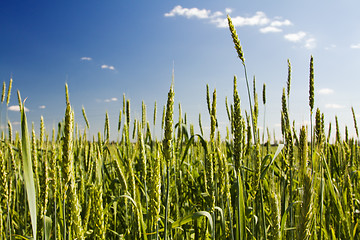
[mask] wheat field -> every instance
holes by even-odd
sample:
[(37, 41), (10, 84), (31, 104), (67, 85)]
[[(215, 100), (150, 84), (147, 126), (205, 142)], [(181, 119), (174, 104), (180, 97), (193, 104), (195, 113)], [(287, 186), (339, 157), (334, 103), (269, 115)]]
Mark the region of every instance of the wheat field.
[[(337, 119), (335, 141), (331, 142), (330, 129), (325, 129), (324, 116), (319, 109), (314, 109), (314, 94), (313, 57), (310, 58), (309, 77), (309, 114), (311, 124), (296, 131), (289, 116), (288, 106), (291, 82), (291, 64), (288, 60), (288, 78), (281, 97), (281, 129), (283, 144), (276, 144), (267, 128), (267, 134), (260, 134), (258, 93), (255, 88), (255, 79), (251, 88), (248, 80), (244, 55), (239, 39), (230, 17), (228, 16), (229, 28), (238, 58), (243, 67), (250, 106), (241, 106), (236, 75), (232, 81), (233, 95), (230, 101), (226, 100), (228, 121), (227, 133), (219, 133), (217, 122), (217, 94), (206, 86), (207, 108), (211, 125), (209, 136), (204, 136), (201, 115), (198, 123), (200, 132), (195, 134), (193, 123), (189, 123), (180, 111), (178, 120), (174, 118), (175, 85), (172, 81), (161, 119), (157, 118), (157, 108), (155, 103), (153, 119), (146, 119), (146, 104), (142, 104), (142, 119), (130, 119), (130, 101), (123, 96), (123, 108), (119, 111), (118, 129), (109, 129), (109, 115), (105, 113), (104, 133), (99, 132), (97, 136), (88, 136), (90, 125), (83, 107), (82, 112), (86, 126), (84, 131), (79, 131), (76, 127), (67, 84), (65, 88), (65, 112), (63, 121), (49, 133), (45, 128), (43, 118), (40, 119), (40, 130), (28, 126), (24, 104), (19, 91), (17, 94), (21, 115), (21, 132), (13, 132), (10, 121), (6, 131), (2, 130), (0, 145), (0, 239), (227, 239), (360, 239), (360, 153), (358, 128), (353, 108), (355, 138), (341, 137)], [(1, 105), (8, 105), (11, 93), (12, 79), (7, 90), (4, 81)], [(162, 136), (159, 141), (153, 131), (156, 121), (161, 121)], [(120, 139), (114, 142), (110, 140), (110, 131), (119, 133)], [(266, 105), (266, 85), (263, 84), (261, 104)]]

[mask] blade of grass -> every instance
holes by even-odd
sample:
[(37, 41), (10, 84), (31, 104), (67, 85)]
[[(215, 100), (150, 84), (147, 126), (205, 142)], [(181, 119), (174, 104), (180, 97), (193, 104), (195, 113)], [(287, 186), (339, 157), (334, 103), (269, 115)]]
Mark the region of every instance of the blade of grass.
[(36, 194), (34, 181), (32, 161), (31, 160), (31, 147), (29, 137), (27, 122), (25, 111), (24, 103), (21, 102), (20, 92), (18, 91), (19, 104), (21, 115), (21, 123), (22, 141), (21, 139), (22, 147), (22, 155), (24, 180), (26, 189), (29, 208), (32, 226), (33, 236), (34, 239), (37, 239), (36, 235), (37, 225), (37, 218), (36, 205), (37, 207), (36, 198)]

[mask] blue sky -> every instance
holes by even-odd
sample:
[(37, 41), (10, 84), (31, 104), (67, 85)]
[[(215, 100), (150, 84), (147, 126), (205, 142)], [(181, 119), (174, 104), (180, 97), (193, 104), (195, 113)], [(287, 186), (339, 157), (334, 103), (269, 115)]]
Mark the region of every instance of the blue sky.
[[(85, 125), (81, 111), (83, 105), (90, 121), (90, 133), (103, 132), (105, 112), (110, 114), (111, 139), (116, 139), (118, 115), (122, 105), (123, 92), (130, 101), (132, 119), (141, 117), (141, 101), (147, 105), (147, 117), (152, 123), (154, 102), (157, 101), (158, 108), (156, 129), (159, 137), (162, 111), (170, 84), (173, 65), (175, 70), (175, 119), (178, 113), (177, 106), (181, 102), (182, 110), (198, 132), (198, 117), (201, 112), (204, 128), (208, 129), (209, 123), (206, 102), (206, 84), (217, 91), (219, 129), (223, 137), (228, 124), (225, 107), (225, 96), (231, 103), (233, 76), (237, 74), (239, 91), (243, 110), (249, 109), (242, 65), (236, 55), (226, 22), (226, 13), (230, 14), (236, 27), (244, 52), (250, 81), (255, 75), (259, 97), (264, 82), (267, 87), (266, 126), (280, 138), (279, 126), (282, 88), (286, 86), (287, 76), (287, 58), (292, 63), (292, 83), (290, 97), (290, 117), (299, 125), (309, 123), (308, 89), (310, 56), (314, 55), (315, 79), (315, 106), (325, 113), (326, 123), (332, 122), (335, 127), (335, 114), (339, 118), (341, 129), (347, 124), (350, 132), (354, 132), (351, 110), (352, 105), (356, 113), (360, 114), (359, 78), (360, 74), (360, 18), (358, 1), (271, 1), (182, 1), (22, 1), (5, 1), (0, 2), (0, 80), (8, 83), (11, 75), (14, 81), (12, 95), (8, 110), (8, 117), (13, 123), (15, 130), (19, 130), (20, 114), (12, 106), (17, 105), (16, 90), (20, 91), (23, 99), (27, 97), (28, 119), (38, 129), (41, 115), (43, 115), (48, 133), (63, 118), (65, 110), (64, 84), (68, 83), (70, 91), (70, 100), (75, 112), (75, 119), (81, 130)], [(260, 99), (260, 114), (259, 123), (263, 123), (264, 109)], [(2, 125), (5, 121), (6, 105), (2, 105)]]

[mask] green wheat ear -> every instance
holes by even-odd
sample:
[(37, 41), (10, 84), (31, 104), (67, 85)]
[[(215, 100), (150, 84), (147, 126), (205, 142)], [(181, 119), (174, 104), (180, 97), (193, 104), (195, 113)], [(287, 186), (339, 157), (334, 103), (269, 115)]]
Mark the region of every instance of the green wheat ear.
[(67, 204), (66, 211), (66, 225), (71, 235), (78, 239), (84, 239), (84, 232), (82, 226), (81, 212), (81, 208), (77, 192), (77, 187), (76, 187), (74, 166), (73, 145), (73, 137), (74, 115), (70, 104), (68, 90), (68, 86), (66, 83), (65, 88), (66, 102), (66, 106), (64, 128), (64, 134), (62, 150), (62, 157), (63, 167), (62, 172), (65, 185), (64, 191), (66, 195), (66, 200)]
[(123, 95), (123, 110), (122, 108), (123, 114), (125, 114), (126, 108), (126, 103), (125, 92)]
[(163, 107), (162, 116), (161, 129), (164, 130), (165, 118), (166, 108), (165, 104)]
[(122, 112), (120, 109), (119, 113), (118, 124), (118, 132), (120, 132), (122, 119)]
[(204, 135), (202, 125), (201, 117), (201, 113), (199, 113), (199, 120), (198, 118), (200, 132), (202, 136)]
[(142, 118), (141, 125), (141, 129), (145, 129), (146, 125), (146, 106), (143, 100), (142, 103)]
[(339, 126), (337, 115), (335, 115), (336, 130), (336, 141), (337, 143), (341, 143), (341, 136)]
[(157, 109), (157, 102), (155, 101), (154, 105), (153, 120), (153, 125), (155, 126), (156, 125), (156, 121)]
[(231, 19), (229, 15), (227, 15), (227, 18), (229, 27), (232, 37), (233, 41), (235, 45), (235, 48), (238, 54), (238, 56), (241, 60), (244, 65), (245, 63), (245, 61), (244, 56), (240, 42), (236, 31)]
[(235, 169), (237, 173), (240, 171), (242, 152), (242, 134), (243, 136), (242, 128), (241, 119), (242, 121), (241, 111), (241, 107), (240, 98), (237, 89), (237, 80), (236, 76), (234, 76), (233, 85), (233, 93), (234, 109), (232, 115), (232, 121), (234, 136), (234, 155)]
[(8, 137), (11, 144), (12, 141), (12, 125), (10, 121), (8, 119)]
[(174, 95), (173, 84), (172, 84), (168, 93), (168, 97), (167, 101), (165, 117), (165, 129), (163, 146), (165, 159), (168, 165), (171, 161), (172, 155), (172, 145), (171, 140), (172, 142), (173, 124), (173, 115)]
[(1, 103), (3, 103), (5, 99), (6, 89), (6, 84), (4, 80), (3, 84), (2, 91)]
[(266, 85), (264, 82), (263, 87), (262, 95), (263, 99), (263, 105), (266, 105)]
[(105, 141), (109, 141), (110, 139), (109, 140), (110, 136), (110, 128), (109, 119), (108, 112), (106, 112), (105, 119), (104, 134)]
[(317, 108), (315, 118), (315, 144), (319, 146), (320, 148), (322, 147), (325, 140), (325, 133), (323, 119), (323, 113), (322, 115), (319, 108)]
[(166, 162), (167, 172), (167, 187), (166, 191), (165, 210), (165, 220), (164, 239), (167, 240), (168, 208), (169, 195), (170, 175), (170, 170), (169, 168), (172, 161), (173, 155), (172, 137), (173, 133), (173, 119), (174, 93), (173, 87), (174, 81), (174, 73), (173, 76), (173, 80), (170, 89), (168, 93), (168, 97), (166, 106), (165, 121), (164, 138), (163, 143), (163, 147), (164, 157)]
[(209, 87), (207, 83), (206, 88), (206, 96), (208, 111), (210, 115), (211, 113), (211, 107), (210, 100)]
[[(8, 172), (6, 168), (6, 162), (4, 158), (4, 154), (0, 149), (0, 170), (2, 174), (0, 174), (0, 192), (1, 190), (0, 197), (0, 206), (2, 206), (5, 208), (8, 201), (9, 196), (7, 176), (8, 174)], [(2, 219), (2, 214), (1, 217)]]
[(66, 103), (67, 105), (70, 104), (69, 97), (68, 89), (68, 85), (66, 82), (65, 87), (65, 91), (66, 99)]
[(301, 179), (302, 181), (307, 172), (308, 158), (308, 147), (307, 130), (305, 126), (302, 126), (301, 130), (300, 131), (300, 142), (299, 149), (300, 167), (299, 171)]
[(287, 87), (287, 96), (289, 99), (291, 84), (291, 64), (289, 59), (287, 60), (288, 66), (288, 72)]
[(351, 107), (353, 119), (355, 129), (356, 133), (356, 136), (359, 138), (358, 126), (357, 125), (356, 117), (353, 107)]
[(6, 99), (7, 106), (9, 104), (11, 92), (13, 79), (11, 78), (10, 77), (9, 88), (8, 86), (7, 100)]
[(88, 129), (90, 129), (90, 125), (86, 115), (86, 113), (83, 105), (82, 107), (82, 112), (86, 125)]
[(126, 122), (128, 127), (130, 127), (130, 102), (128, 99), (126, 102)]
[(314, 104), (314, 73), (313, 60), (313, 56), (311, 56), (310, 63), (310, 68), (309, 85), (309, 104), (311, 113), (313, 112)]

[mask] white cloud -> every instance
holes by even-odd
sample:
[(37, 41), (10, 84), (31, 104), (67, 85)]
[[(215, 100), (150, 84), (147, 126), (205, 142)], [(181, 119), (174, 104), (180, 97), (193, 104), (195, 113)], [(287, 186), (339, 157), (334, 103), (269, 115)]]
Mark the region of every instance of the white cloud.
[(282, 21), (276, 20), (277, 21), (272, 21), (270, 24), (270, 26), (275, 27), (288, 26), (292, 25), (291, 21), (290, 21), (286, 19), (287, 20)]
[(314, 38), (310, 38), (306, 40), (305, 44), (305, 48), (310, 49), (312, 49), (316, 47), (316, 40)]
[[(260, 27), (259, 31), (264, 34), (269, 33), (276, 33), (283, 32), (282, 27), (294, 25), (291, 21), (278, 16), (273, 18), (268, 18), (266, 14), (262, 11), (258, 11), (254, 14), (249, 16), (235, 16), (231, 17), (234, 27), (241, 27), (245, 26)], [(232, 9), (227, 8), (223, 11), (219, 11), (213, 12), (207, 9), (189, 8), (182, 7), (181, 5), (177, 5), (170, 11), (164, 14), (165, 17), (173, 17), (180, 16), (188, 18), (207, 19), (208, 23), (214, 24), (218, 28), (228, 28), (228, 23), (227, 18), (223, 15), (232, 13)], [(302, 42), (304, 47), (308, 49), (312, 49), (316, 47), (316, 39), (310, 36), (304, 31), (298, 31), (300, 32), (283, 35), (287, 41), (294, 42)], [(110, 68), (103, 64), (102, 68)], [(360, 44), (358, 45), (351, 45), (360, 48)]]
[(322, 95), (326, 95), (334, 93), (334, 90), (332, 89), (327, 88), (323, 88), (323, 89), (318, 90), (318, 93)]
[[(291, 21), (287, 20), (275, 20), (270, 22), (269, 26), (260, 29), (261, 34), (262, 33), (268, 33), (272, 32), (273, 33), (278, 32), (282, 32), (283, 30), (279, 27), (288, 26), (292, 25)], [(278, 17), (277, 19), (282, 19)]]
[[(18, 105), (11, 105), (13, 106), (9, 106), (8, 109), (10, 111), (14, 111), (19, 112), (20, 110), (20, 109)], [(25, 108), (25, 112), (29, 112), (29, 109), (25, 107), (24, 110)]]
[(211, 20), (211, 23), (215, 24), (217, 27), (222, 28), (227, 28), (228, 26), (228, 22), (226, 18), (215, 18)]
[(326, 103), (325, 108), (338, 109), (344, 108), (344, 106), (343, 105), (335, 104), (327, 104)]
[(188, 18), (192, 18), (193, 17), (202, 19), (209, 18), (209, 16), (211, 12), (210, 10), (194, 8), (183, 8), (182, 6), (178, 5), (177, 4), (169, 13), (165, 13), (164, 16), (167, 17), (175, 17), (176, 15), (180, 16), (184, 16)]
[(268, 24), (270, 20), (267, 18), (265, 13), (260, 11), (258, 11), (254, 16), (250, 17), (243, 17), (239, 16), (232, 18), (232, 21), (235, 27), (238, 26), (253, 26), (264, 25)]
[(81, 60), (86, 61), (90, 61), (93, 59), (90, 57), (81, 57)]
[(301, 32), (291, 34), (287, 34), (283, 37), (287, 40), (293, 42), (298, 42), (303, 39), (306, 35), (306, 33), (302, 31), (299, 31)]
[(355, 49), (360, 49), (360, 43), (356, 44), (353, 44), (349, 47)]
[(106, 64), (102, 65), (101, 66), (102, 69), (106, 69), (115, 70), (114, 66), (104, 65)]
[(103, 102), (113, 102), (118, 101), (118, 98), (114, 97), (112, 98), (103, 100), (105, 101)]
[[(250, 26), (262, 26), (268, 24), (270, 21), (266, 16), (265, 12), (257, 11), (254, 16), (250, 17), (244, 17), (240, 16), (232, 17), (232, 22), (235, 27)], [(228, 26), (228, 22), (226, 18), (216, 18), (211, 21), (211, 22), (215, 24), (217, 27), (222, 28), (227, 28)]]
[(216, 18), (224, 15), (222, 12), (218, 11), (214, 12), (210, 17), (212, 18)]
[[(284, 20), (280, 17), (276, 17), (273, 19), (269, 19), (263, 11), (257, 11), (254, 15), (250, 16), (232, 16), (232, 22), (235, 27), (252, 26), (258, 26), (262, 27), (260, 30), (261, 33), (274, 33), (283, 31), (280, 27), (293, 25), (291, 21), (287, 19)], [(232, 13), (232, 8), (227, 8), (223, 11), (217, 11), (213, 13), (209, 9), (187, 8), (183, 7), (180, 5), (176, 5), (171, 11), (164, 14), (165, 17), (173, 17), (180, 16), (188, 18), (208, 19), (209, 22), (220, 28), (228, 28), (228, 22), (226, 17), (222, 17), (226, 14)], [(306, 33), (300, 32), (296, 34), (291, 34), (285, 35), (285, 38), (291, 41), (295, 42), (300, 40), (305, 37)]]
[(282, 32), (282, 29), (276, 27), (270, 26), (266, 26), (268, 27), (261, 28), (260, 31), (262, 33), (268, 33), (273, 32), (271, 33), (278, 32)]
[(41, 105), (40, 107), (39, 105), (39, 109), (45, 109), (47, 107), (45, 105)]
[(316, 46), (316, 39), (312, 37), (308, 36), (308, 34), (302, 31), (300, 31), (296, 33), (288, 34), (284, 35), (284, 38), (289, 41), (294, 43), (303, 42), (306, 49), (314, 49)]

